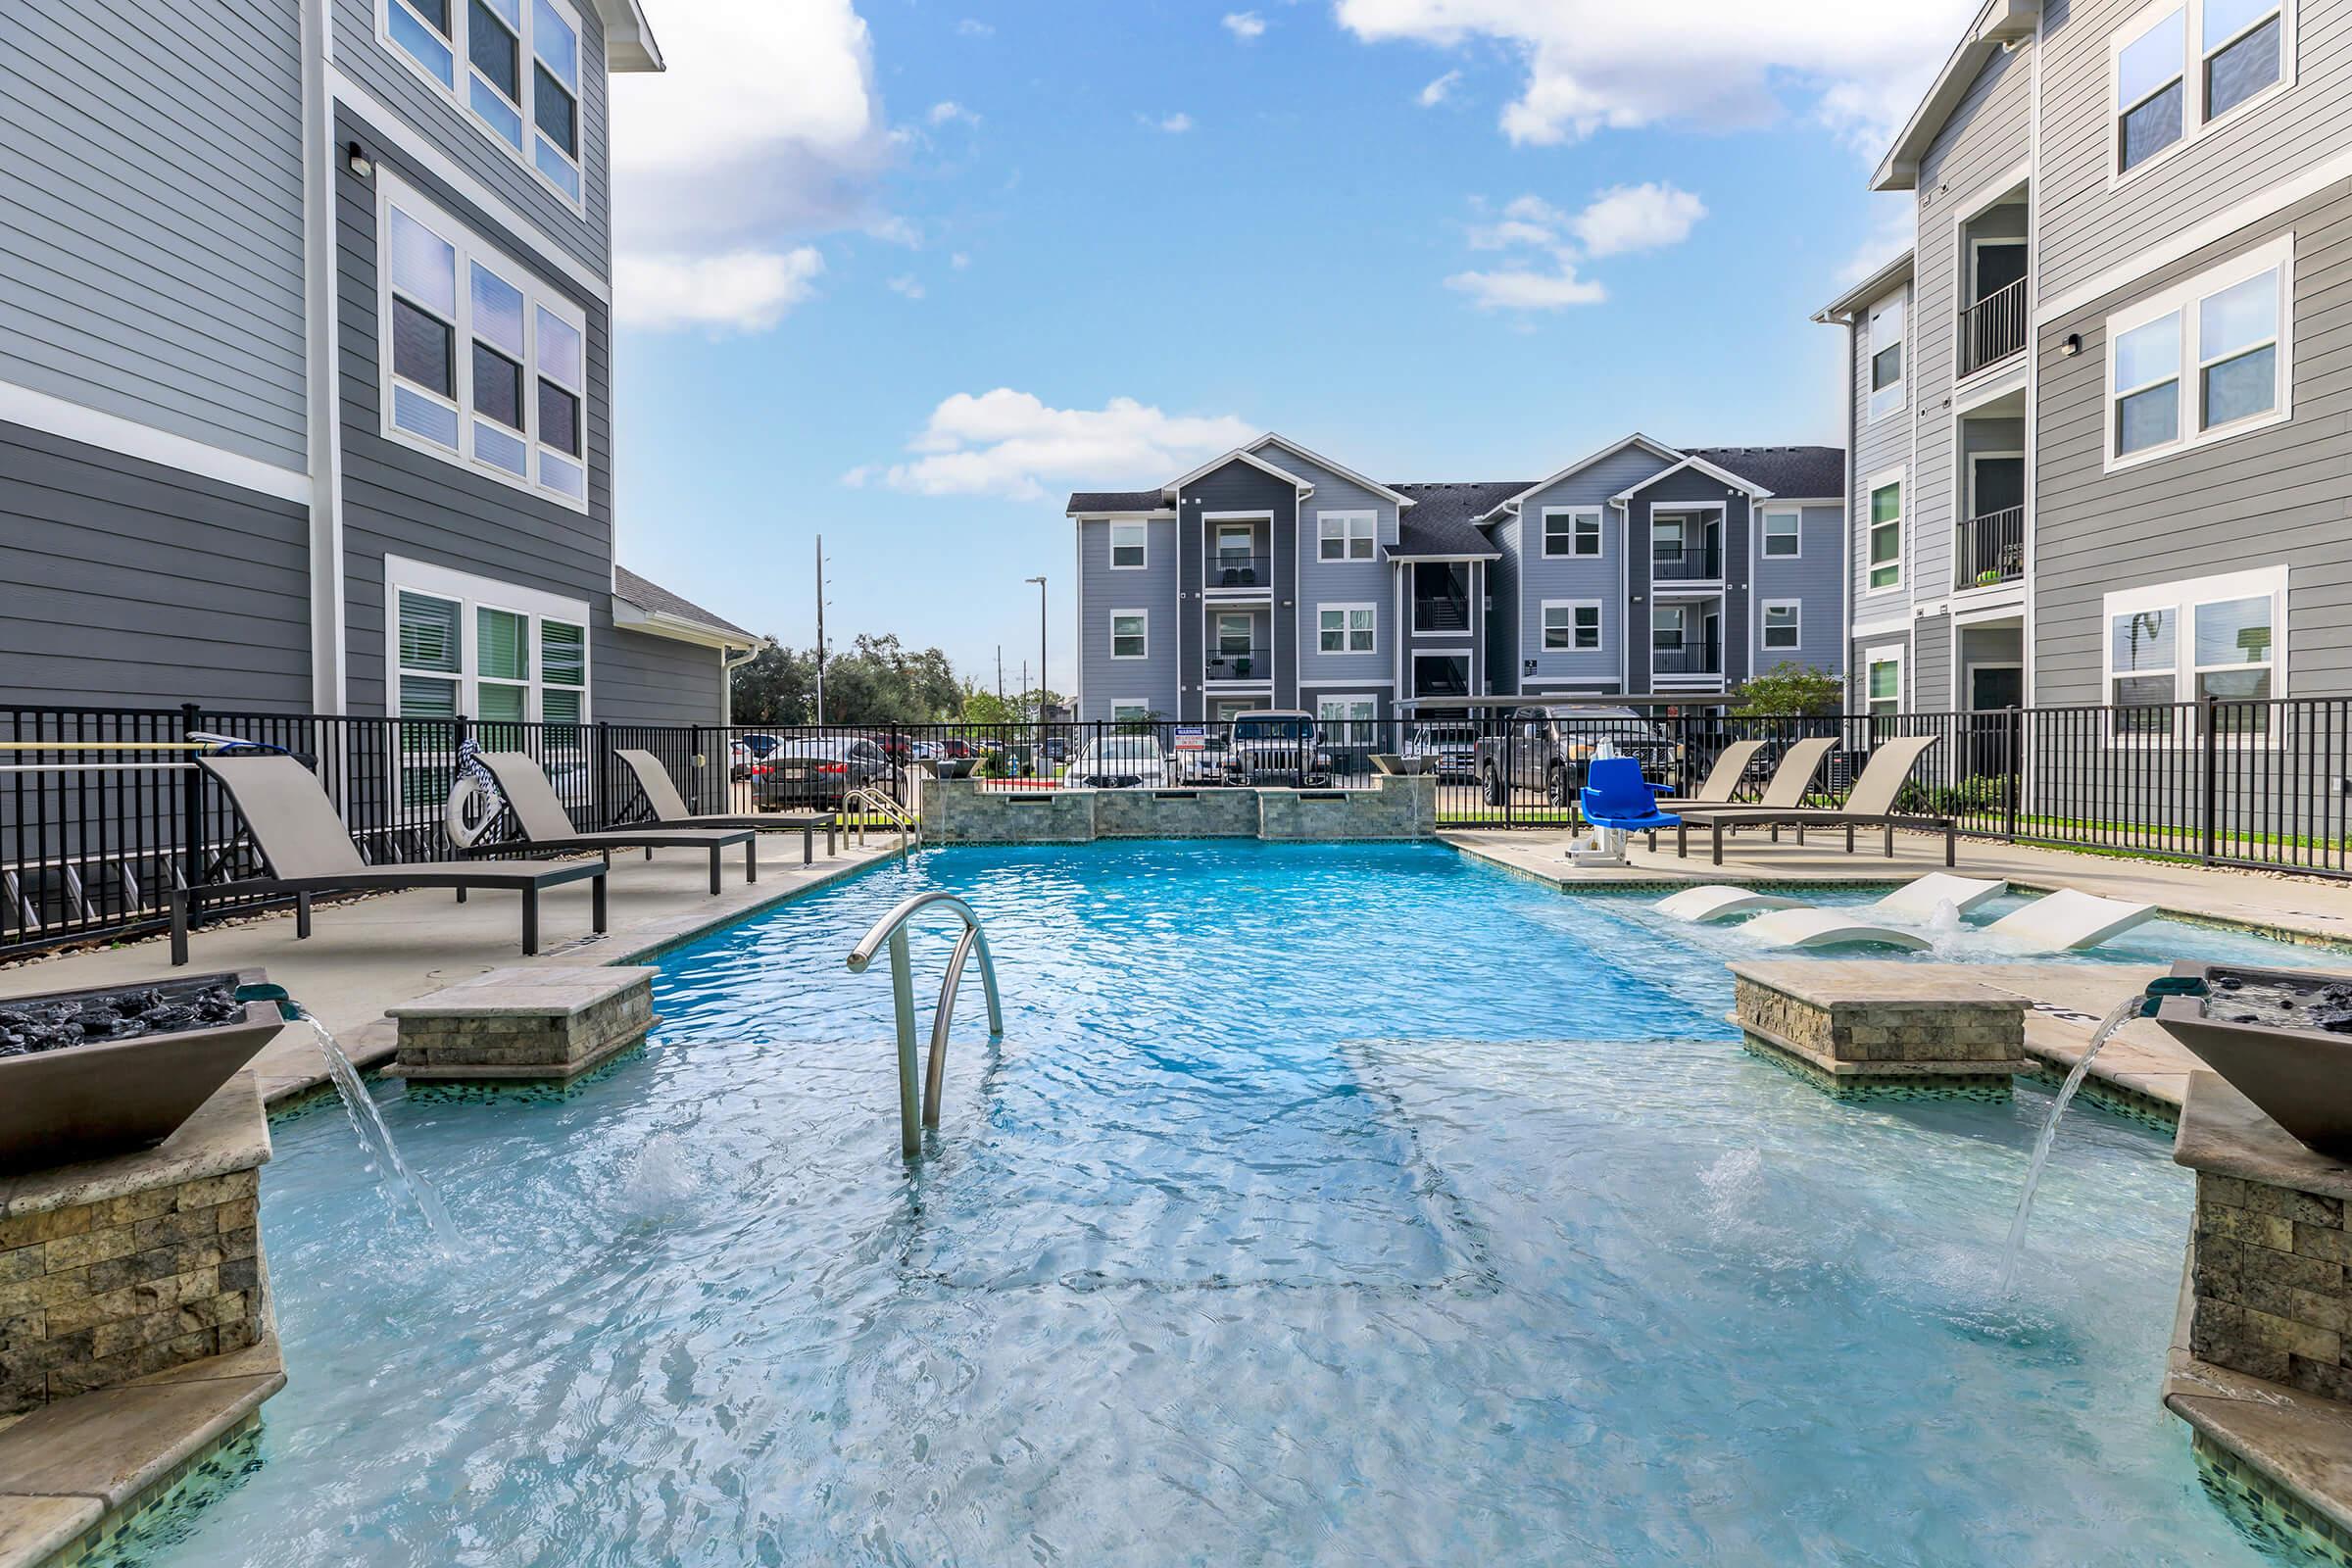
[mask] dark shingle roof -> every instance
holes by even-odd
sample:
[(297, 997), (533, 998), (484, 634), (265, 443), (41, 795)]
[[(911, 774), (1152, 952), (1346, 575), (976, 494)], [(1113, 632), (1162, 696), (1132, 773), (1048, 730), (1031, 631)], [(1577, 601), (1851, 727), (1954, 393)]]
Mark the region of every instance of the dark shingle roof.
[(1484, 482), (1405, 483), (1391, 486), (1415, 500), (1416, 505), (1401, 514), (1396, 555), (1496, 555), (1494, 542), (1472, 521), (1508, 498), (1529, 488), (1533, 481)]
[(1696, 457), (1770, 490), (1775, 496), (1792, 499), (1841, 498), (1845, 490), (1845, 452), (1841, 449), (1818, 446), (1777, 446), (1769, 447), (1680, 448), (1688, 456)]
[(1064, 514), (1105, 513), (1153, 512), (1166, 510), (1167, 504), (1160, 489), (1143, 491), (1076, 492), (1071, 495)]
[(615, 564), (613, 570), (613, 591), (615, 596), (645, 612), (662, 613), (696, 622), (728, 634), (740, 636), (749, 644), (758, 644), (760, 640), (757, 635)]

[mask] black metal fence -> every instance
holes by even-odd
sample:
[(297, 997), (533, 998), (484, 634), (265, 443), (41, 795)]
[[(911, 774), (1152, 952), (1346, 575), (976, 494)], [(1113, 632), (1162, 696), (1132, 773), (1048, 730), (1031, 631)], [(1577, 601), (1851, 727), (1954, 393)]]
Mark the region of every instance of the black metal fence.
[(876, 799), (918, 812), (923, 775), (971, 778), (983, 789), (1291, 787), (1345, 790), (1371, 787), (1387, 768), (1435, 774), (1440, 825), (1459, 829), (1573, 826), (1589, 762), (1605, 750), (1641, 759), (1646, 777), (1679, 793), (1698, 788), (1732, 741), (1762, 741), (1735, 795), (1760, 794), (1789, 741), (1818, 734), (1839, 742), (1811, 786), (1813, 804), (1837, 804), (1879, 743), (1891, 735), (1934, 735), (1898, 805), (1903, 810), (1953, 817), (1973, 837), (2333, 876), (2352, 876), (2352, 699), (2326, 698), (1745, 720), (1683, 705), (1640, 710), (1599, 703), (1478, 707), (1394, 719), (821, 726), (558, 724), (230, 712), (199, 709), (0, 708), (0, 954), (160, 929), (172, 888), (200, 888), (210, 911), (243, 907), (233, 884), (263, 867), (230, 804), (194, 765), (192, 732), (227, 735), (291, 752), (310, 763), (370, 863), (453, 858), (461, 853), (445, 831), (461, 743), (529, 754), (542, 763), (581, 830), (628, 825), (652, 814), (621, 751), (652, 752), (693, 811), (864, 810)]

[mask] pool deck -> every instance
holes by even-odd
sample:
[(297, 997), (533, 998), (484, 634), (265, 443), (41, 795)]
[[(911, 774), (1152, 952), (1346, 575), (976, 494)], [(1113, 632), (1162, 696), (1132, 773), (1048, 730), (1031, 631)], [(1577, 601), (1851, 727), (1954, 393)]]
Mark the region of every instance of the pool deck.
[[(397, 1048), (396, 1029), (385, 1010), (495, 968), (628, 962), (895, 856), (897, 839), (877, 833), (862, 850), (845, 839), (837, 856), (804, 866), (798, 833), (761, 835), (759, 881), (744, 883), (739, 859), (728, 859), (721, 895), (708, 894), (708, 858), (695, 852), (616, 856), (609, 881), (609, 932), (601, 938), (592, 932), (590, 884), (583, 879), (548, 890), (542, 897), (542, 950), (535, 958), (520, 956), (518, 904), (513, 896), (479, 893), (461, 906), (444, 890), (413, 890), (317, 906), (312, 939), (296, 942), (290, 910), (199, 929), (192, 935), (190, 974), (260, 967), (324, 1024), (363, 1070), (388, 1062)], [(172, 974), (166, 940), (161, 937), (46, 958), (0, 972), (0, 998), (162, 979)], [(251, 1063), (267, 1104), (276, 1107), (296, 1102), (326, 1085), (325, 1063), (308, 1030), (284, 1029)]]

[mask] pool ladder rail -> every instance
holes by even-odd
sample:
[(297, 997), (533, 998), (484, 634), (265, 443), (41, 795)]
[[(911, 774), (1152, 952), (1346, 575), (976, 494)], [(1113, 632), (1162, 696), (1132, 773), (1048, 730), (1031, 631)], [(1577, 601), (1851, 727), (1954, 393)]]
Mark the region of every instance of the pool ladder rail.
[(865, 842), (867, 815), (876, 815), (899, 833), (901, 851), (921, 847), (921, 829), (919, 816), (909, 811), (887, 792), (868, 786), (862, 786), (847, 792), (840, 810), (846, 819), (853, 814), (858, 843), (862, 847)]
[[(921, 1130), (938, 1128), (947, 1045), (961, 976), (971, 955), (977, 951), (985, 989), (992, 1042), (1004, 1034), (1000, 996), (991, 951), (978, 916), (961, 898), (942, 890), (912, 895), (883, 915), (848, 955), (847, 965), (851, 973), (863, 973), (885, 943), (889, 949), (896, 1025), (903, 1156), (912, 1159), (921, 1153)], [(960, 917), (963, 928), (948, 963), (936, 1006), (918, 1105), (916, 1083), (916, 1039), (909, 948), (906, 925), (911, 917), (934, 906), (945, 906)]]

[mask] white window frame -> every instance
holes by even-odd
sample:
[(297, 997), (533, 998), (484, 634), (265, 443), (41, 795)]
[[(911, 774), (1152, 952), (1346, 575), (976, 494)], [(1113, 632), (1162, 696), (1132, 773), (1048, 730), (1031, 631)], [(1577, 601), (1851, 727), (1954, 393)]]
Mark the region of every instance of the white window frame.
[[(1210, 654), (1215, 658), (1247, 657), (1257, 647), (1255, 640), (1257, 623), (1255, 613), (1250, 611), (1217, 610), (1211, 612), (1209, 627)], [(1238, 656), (1224, 647), (1227, 621), (1239, 621), (1245, 627), (1245, 643)]]
[[(2198, 704), (2199, 677), (2210, 672), (2256, 667), (2243, 662), (2201, 664), (2195, 659), (2196, 612), (2200, 608), (2246, 599), (2268, 598), (2271, 602), (2270, 695), (2274, 701), (2289, 696), (2288, 629), (2289, 572), (2283, 564), (2105, 593), (2099, 625), (2102, 670), (2101, 703), (2111, 746), (2194, 744), (2193, 721), (2183, 721), (2151, 731), (2125, 731), (2114, 726), (2115, 694), (2114, 624), (2118, 619), (2151, 611), (2168, 611), (2174, 617), (2174, 660), (2171, 671), (2177, 714), (2184, 715)], [(2217, 738), (2225, 745), (2277, 747), (2282, 726), (2273, 726), (2267, 734), (2227, 734)], [(2163, 671), (2133, 671), (2142, 676)]]
[[(2152, 0), (2110, 35), (2107, 80), (2107, 186), (2111, 191), (2180, 155), (2207, 131), (2227, 123), (2290, 89), (2296, 84), (2298, 14), (2301, 0), (2283, 0), (2275, 8), (2280, 24), (2278, 79), (2217, 116), (2207, 119), (2206, 77), (2211, 59), (2267, 22), (2270, 12), (2209, 51), (2204, 45), (2204, 0)], [(2176, 10), (2183, 13), (2184, 49), (2181, 63), (2182, 132), (2175, 141), (2128, 171), (2121, 169), (2122, 145), (2121, 61), (2124, 52)]]
[[(1373, 602), (1318, 603), (1316, 607), (1316, 650), (1319, 655), (1334, 657), (1352, 655), (1376, 654), (1378, 650), (1378, 606)], [(1341, 616), (1342, 649), (1334, 650), (1323, 648), (1322, 639), (1325, 632), (1324, 618), (1335, 614)], [(1370, 623), (1359, 628), (1354, 619), (1360, 612)], [(1365, 641), (1360, 647), (1355, 644), (1359, 633)]]
[[(590, 723), (594, 686), (592, 627), (587, 603), (410, 559), (387, 555), (384, 559), (385, 710), (397, 717), (401, 712), (400, 683), (403, 676), (456, 682), (456, 712), (470, 719), (478, 718), (480, 685), (478, 611), (488, 610), (522, 615), (526, 624), (526, 680), (489, 677), (491, 685), (526, 685), (525, 722), (542, 722), (546, 688), (543, 624), (552, 621), (580, 629), (583, 679), (579, 687), (562, 686), (559, 690), (580, 692), (578, 720), (563, 719), (558, 723)], [(404, 594), (458, 604), (461, 658), (458, 672), (404, 667), (400, 659), (400, 599)]]
[(413, 11), (400, 0), (375, 0), (378, 40), (386, 52), (446, 100), (480, 135), (514, 159), (534, 181), (577, 217), (586, 217), (588, 118), (587, 87), (591, 74), (589, 40), (577, 9), (567, 0), (545, 0), (551, 10), (572, 28), (577, 56), (574, 73), (578, 82), (574, 97), (576, 155), (567, 155), (550, 145), (556, 156), (571, 166), (581, 187), (574, 195), (543, 171), (533, 157), (541, 135), (535, 121), (536, 18), (533, 0), (519, 0), (517, 32), (519, 111), (523, 146), (517, 147), (471, 104), (471, 84), (474, 74), (469, 52), (469, 0), (449, 0), (453, 78), (440, 78), (392, 35), (394, 8)]
[[(2292, 404), (2296, 234), (2290, 230), (2105, 318), (2103, 371), (2105, 470), (2113, 472), (2258, 432), (2291, 420)], [(2272, 410), (2208, 428), (2202, 427), (2202, 373), (2209, 366), (2201, 346), (2201, 301), (2275, 269), (2279, 276), (2275, 364), (2276, 400)], [(2175, 314), (2180, 318), (2180, 354), (2175, 395), (2179, 402), (2178, 435), (2173, 441), (2118, 456), (2119, 407), (2125, 396), (2115, 385), (2117, 343), (2122, 336)], [(2241, 347), (2226, 357), (2232, 358), (2253, 350)], [(2132, 391), (2163, 384), (2160, 378)]]
[(1110, 717), (1108, 721), (1116, 724), (1149, 722), (1152, 708), (1147, 700), (1113, 700), (1109, 706)]
[[(1112, 609), (1108, 613), (1110, 658), (1114, 661), (1137, 662), (1148, 660), (1150, 656), (1149, 610), (1142, 608)], [(1131, 654), (1118, 653), (1118, 645), (1122, 635), (1118, 629), (1120, 620), (1132, 617), (1142, 623), (1138, 638), (1143, 646), (1138, 652)]]
[[(1542, 512), (1542, 554), (1544, 559), (1598, 559), (1605, 551), (1601, 510), (1597, 507), (1580, 506), (1544, 507)], [(1553, 549), (1552, 520), (1555, 516), (1567, 518), (1565, 549)]]
[[(390, 440), (583, 514), (590, 513), (591, 472), (589, 444), (593, 414), (587, 378), (590, 344), (586, 313), (538, 275), (379, 168), (376, 203), (379, 434)], [(453, 384), (455, 399), (395, 376), (394, 361), (394, 282), (389, 248), (395, 208), (454, 249)], [(522, 430), (513, 433), (523, 445), (531, 474), (523, 476), (475, 455), (471, 270), (477, 264), (523, 296)], [(577, 456), (541, 443), (539, 382), (547, 370), (541, 366), (538, 314), (543, 311), (580, 335), (582, 386), (572, 387), (550, 375), (546, 377), (578, 398), (581, 450)], [(454, 449), (398, 425), (394, 418), (394, 383), (454, 413), (459, 442)], [(577, 498), (558, 487), (538, 482), (543, 455), (579, 467), (582, 492)]]
[[(1908, 310), (1908, 290), (1899, 290), (1870, 308), (1864, 333), (1865, 378), (1868, 389), (1867, 411), (1871, 423), (1899, 413), (1907, 406), (1907, 382), (1909, 364), (1907, 323)], [(1877, 360), (1889, 348), (1901, 349), (1900, 368), (1895, 379), (1883, 388), (1875, 385)], [(1882, 340), (1881, 323), (1891, 318), (1891, 336)]]
[[(1863, 547), (1859, 564), (1861, 582), (1859, 592), (1864, 595), (1901, 592), (1907, 579), (1908, 514), (1908, 490), (1906, 469), (1896, 468), (1874, 475), (1865, 480), (1861, 489), (1862, 504), (1859, 532)], [(1893, 562), (1895, 580), (1886, 584), (1877, 584), (1871, 581), (1873, 572), (1872, 536), (1877, 528), (1890, 525), (1875, 522), (1875, 496), (1891, 485), (1898, 489), (1898, 509), (1891, 525), (1897, 530), (1897, 548)]]
[[(1320, 694), (1316, 699), (1315, 712), (1318, 724), (1367, 725), (1378, 723), (1378, 699), (1376, 695), (1355, 693), (1338, 694)], [(1371, 710), (1359, 718), (1346, 713), (1336, 716), (1325, 711), (1329, 708), (1342, 705), (1361, 706)]]
[[(1378, 513), (1367, 511), (1318, 511), (1315, 514), (1316, 560), (1328, 564), (1371, 562), (1377, 560)], [(1336, 542), (1342, 547), (1338, 555), (1331, 554), (1325, 547)], [(1339, 524), (1337, 535), (1327, 534), (1326, 524)], [(1364, 548), (1357, 553), (1358, 543)]]
[[(1758, 617), (1759, 650), (1765, 653), (1802, 653), (1803, 643), (1801, 600), (1793, 599), (1776, 599), (1760, 602)], [(1772, 612), (1780, 610), (1788, 611), (1793, 618), (1790, 628), (1794, 635), (1794, 641), (1787, 645), (1774, 645), (1769, 640), (1773, 630), (1771, 619)]]
[[(1140, 520), (1111, 520), (1108, 524), (1108, 544), (1107, 568), (1113, 570), (1147, 570), (1150, 564), (1150, 523)], [(1141, 559), (1131, 564), (1122, 564), (1118, 559), (1119, 550), (1131, 547), (1141, 551)], [(1133, 530), (1133, 539), (1122, 543), (1122, 530)]]
[[(1539, 652), (1550, 654), (1605, 654), (1605, 620), (1600, 600), (1581, 599), (1577, 600), (1546, 600), (1540, 603), (1539, 627)], [(1579, 614), (1586, 610), (1592, 612), (1593, 644), (1590, 647), (1578, 647)], [(1566, 621), (1558, 629), (1565, 633), (1566, 643), (1556, 646), (1550, 642), (1552, 630), (1551, 615), (1554, 611), (1567, 611)]]
[(1876, 718), (1880, 716), (1873, 710), (1872, 671), (1881, 664), (1891, 664), (1895, 670), (1894, 715), (1899, 715), (1907, 700), (1906, 648), (1898, 643), (1866, 648), (1862, 662), (1864, 677), (1861, 694), (1863, 711), (1866, 716)]
[[(1799, 507), (1765, 506), (1761, 508), (1757, 527), (1760, 559), (1770, 561), (1793, 561), (1803, 559), (1803, 510)], [(1788, 518), (1792, 524), (1789, 536), (1795, 547), (1784, 553), (1771, 550), (1773, 536), (1771, 525), (1774, 518)]]

